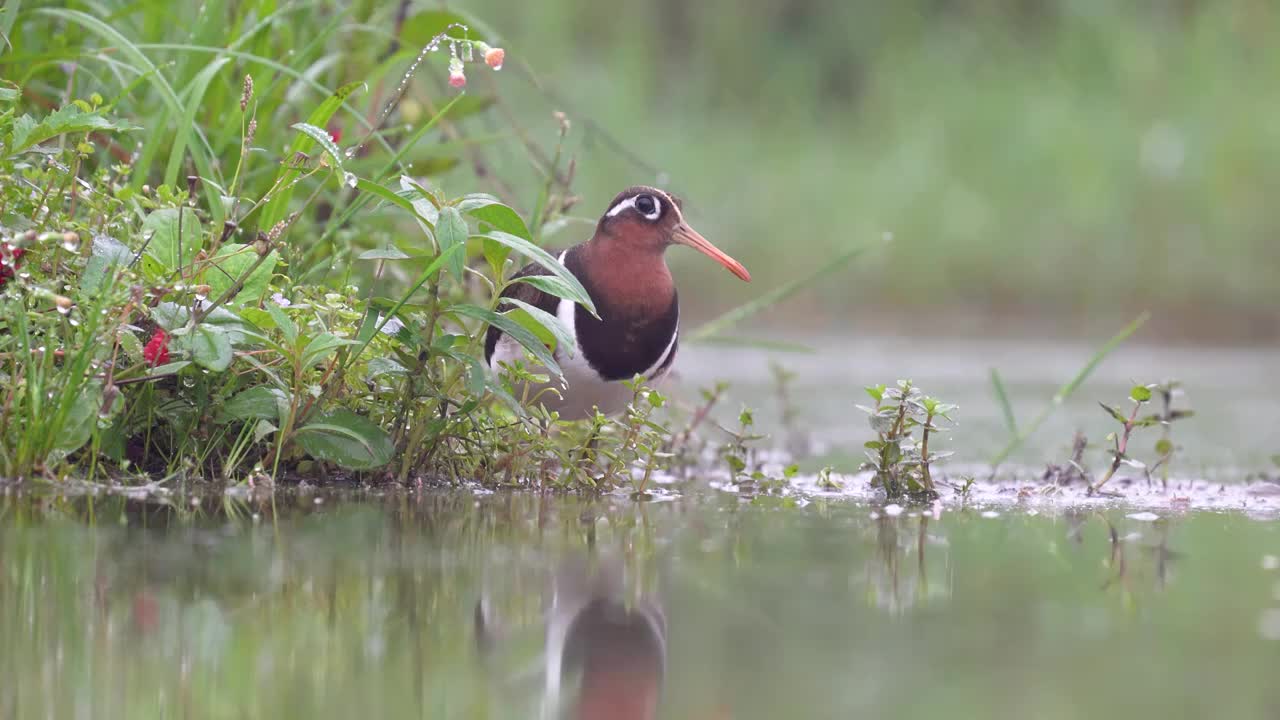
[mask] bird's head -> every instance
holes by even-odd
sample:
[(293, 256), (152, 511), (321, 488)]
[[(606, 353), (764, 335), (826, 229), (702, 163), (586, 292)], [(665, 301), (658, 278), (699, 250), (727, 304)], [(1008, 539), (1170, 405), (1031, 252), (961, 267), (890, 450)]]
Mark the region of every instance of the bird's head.
[(676, 244), (689, 246), (710, 257), (743, 281), (750, 281), (750, 275), (743, 265), (719, 249), (690, 226), (683, 217), (680, 200), (670, 193), (648, 186), (634, 186), (623, 191), (616, 196), (598, 222), (595, 241), (619, 243), (638, 252), (646, 251), (661, 254), (668, 246)]

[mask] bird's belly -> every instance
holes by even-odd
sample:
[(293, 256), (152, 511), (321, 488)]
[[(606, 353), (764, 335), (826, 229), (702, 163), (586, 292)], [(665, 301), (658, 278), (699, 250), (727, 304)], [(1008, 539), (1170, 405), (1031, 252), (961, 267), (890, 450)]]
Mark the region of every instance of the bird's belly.
[[(532, 384), (527, 388), (516, 388), (516, 399), (528, 398), (557, 413), (563, 420), (577, 420), (592, 417), (596, 408), (605, 415), (615, 415), (622, 412), (633, 397), (633, 392), (621, 381), (604, 380), (586, 361), (580, 350), (571, 356), (557, 350), (555, 357), (563, 372), (563, 379), (554, 378), (547, 383)], [(542, 374), (550, 373), (528, 357), (514, 339), (504, 335), (498, 342), (490, 362), (495, 372), (499, 370), (501, 362), (509, 364), (522, 359), (528, 367)], [(647, 380), (649, 387), (661, 388), (669, 373), (669, 364)]]

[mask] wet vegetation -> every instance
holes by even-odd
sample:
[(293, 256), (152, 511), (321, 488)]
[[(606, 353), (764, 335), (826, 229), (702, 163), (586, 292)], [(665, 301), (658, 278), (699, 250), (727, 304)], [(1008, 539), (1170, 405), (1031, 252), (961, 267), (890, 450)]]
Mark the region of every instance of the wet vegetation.
[[(0, 478), (151, 483), (200, 478), (249, 487), (286, 478), (624, 490), (650, 497), (657, 480), (702, 472), (747, 496), (778, 494), (795, 478), (810, 445), (781, 364), (774, 371), (783, 441), (778, 444), (749, 407), (728, 416), (728, 388), (711, 387), (696, 406), (637, 383), (625, 413), (569, 424), (542, 410), (525, 388), (558, 372), (550, 351), (569, 338), (559, 320), (533, 308), (498, 305), (503, 290), (522, 282), (592, 309), (584, 289), (545, 248), (578, 239), (590, 221), (577, 213), (575, 118), (562, 112), (533, 133), (492, 81), (509, 59), (489, 25), (464, 13), (430, 9), (405, 13), (385, 32), (343, 23), (375, 11), (365, 7), (301, 17), (297, 6), (207, 4), (190, 12), (190, 36), (178, 37), (155, 2), (111, 20), (76, 7), (21, 7), (4, 15), (0, 118)], [(957, 410), (905, 383), (870, 388), (873, 439), (866, 443), (868, 482), (890, 498), (934, 499), (946, 477), (939, 445)], [(1078, 450), (1065, 476), (1100, 488), (1125, 464), (1166, 482), (1177, 449), (1170, 428), (1188, 412), (1171, 407), (1177, 385), (1145, 386), (1130, 415), (1109, 409), (1122, 427), (1107, 439), (1109, 469), (1093, 485)], [(684, 335), (690, 342), (743, 343), (731, 330), (858, 258), (896, 252), (897, 244), (851, 242), (813, 270), (789, 278)], [(1105, 358), (1148, 320), (1145, 312), (1102, 346), (1029, 422), (1018, 422), (999, 371), (991, 369), (992, 397), (1005, 418), (1008, 443), (989, 463), (997, 469), (1071, 397)], [(483, 332), (494, 325), (518, 340), (540, 365), (493, 376), (480, 360)], [(524, 170), (488, 162), (486, 133), (518, 138)], [(1129, 442), (1136, 431), (1159, 425), (1154, 455), (1141, 466)], [(840, 488), (849, 466), (825, 468), (818, 485)], [(513, 271), (531, 261), (550, 274), (518, 278)], [(795, 351), (787, 342), (748, 341), (764, 350)], [(350, 35), (368, 35), (377, 42), (346, 43)], [(1138, 415), (1143, 403), (1160, 404), (1156, 413)], [(328, 70), (340, 56), (346, 71)], [(368, 82), (340, 82), (355, 73)]]

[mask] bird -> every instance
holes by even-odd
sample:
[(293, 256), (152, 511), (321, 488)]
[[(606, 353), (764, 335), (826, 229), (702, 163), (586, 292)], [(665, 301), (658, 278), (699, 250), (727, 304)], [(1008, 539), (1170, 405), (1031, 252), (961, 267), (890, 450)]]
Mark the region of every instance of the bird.
[[(542, 291), (527, 283), (512, 283), (502, 292), (502, 298), (515, 298), (558, 317), (574, 340), (572, 347), (556, 347), (552, 356), (563, 372), (562, 377), (531, 388), (530, 396), (565, 421), (593, 417), (596, 411), (612, 416), (623, 411), (634, 395), (625, 383), (638, 375), (652, 386), (669, 376), (677, 353), (680, 318), (677, 288), (665, 259), (665, 250), (672, 245), (690, 246), (714, 260), (743, 281), (751, 281), (747, 269), (692, 228), (684, 218), (681, 200), (671, 193), (641, 184), (621, 191), (608, 205), (589, 239), (553, 255), (573, 274), (590, 296), (599, 317), (579, 304)], [(536, 366), (516, 340), (491, 324), (485, 336), (485, 362), (494, 373), (520, 359), (528, 366)], [(542, 265), (529, 264), (512, 276), (550, 274)]]
[(473, 610), (473, 631), (478, 655), (486, 670), (494, 672), (498, 687), (515, 688), (517, 682), (542, 679), (539, 717), (624, 720), (656, 718), (667, 667), (668, 626), (661, 596), (637, 580), (627, 581), (627, 565), (617, 556), (606, 554), (562, 558), (549, 578), (548, 606), (543, 613), (542, 646), (535, 672), (511, 677), (500, 672), (515, 646), (510, 627), (505, 627), (487, 593), (483, 591)]

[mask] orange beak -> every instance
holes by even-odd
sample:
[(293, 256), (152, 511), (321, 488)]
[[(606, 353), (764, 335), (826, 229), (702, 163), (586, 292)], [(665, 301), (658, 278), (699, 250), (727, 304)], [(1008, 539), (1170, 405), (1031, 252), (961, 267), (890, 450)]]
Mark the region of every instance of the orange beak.
[(674, 229), (673, 238), (675, 243), (691, 247), (706, 255), (722, 265), (741, 280), (750, 281), (750, 274), (743, 265), (719, 249), (684, 222), (680, 222)]

